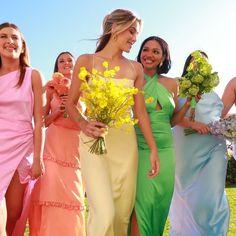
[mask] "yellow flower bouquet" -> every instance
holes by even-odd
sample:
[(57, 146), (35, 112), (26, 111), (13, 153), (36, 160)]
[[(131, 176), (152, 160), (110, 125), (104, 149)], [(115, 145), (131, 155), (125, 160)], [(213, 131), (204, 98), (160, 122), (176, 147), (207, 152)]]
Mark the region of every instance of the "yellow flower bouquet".
[(212, 72), (212, 67), (209, 63), (207, 59), (198, 51), (196, 51), (192, 53), (193, 59), (187, 69), (187, 74), (183, 77), (179, 78), (179, 96), (182, 97), (191, 97), (191, 109), (190, 120), (194, 120), (195, 114), (196, 101), (195, 97), (202, 94), (211, 92), (219, 83), (219, 78), (217, 72)]
[[(103, 123), (111, 127), (120, 127), (124, 124), (129, 124), (134, 125), (137, 123), (137, 119), (134, 119), (131, 115), (131, 109), (134, 104), (134, 99), (133, 95), (138, 94), (138, 89), (134, 87), (129, 87), (125, 86), (127, 82), (126, 78), (120, 79), (114, 79), (115, 75), (120, 70), (119, 66), (117, 66), (112, 69), (108, 69), (108, 61), (103, 61), (104, 72), (100, 72), (93, 68), (91, 73), (87, 71), (85, 67), (81, 67), (79, 72), (78, 77), (82, 82), (80, 89), (82, 92), (81, 101), (85, 103), (86, 108), (85, 115), (88, 120), (95, 120)], [(89, 149), (90, 153), (94, 153), (97, 155), (105, 154), (107, 152), (105, 142), (105, 135), (104, 137), (100, 137), (95, 140), (91, 140), (93, 143)], [(119, 83), (115, 83), (119, 80)]]

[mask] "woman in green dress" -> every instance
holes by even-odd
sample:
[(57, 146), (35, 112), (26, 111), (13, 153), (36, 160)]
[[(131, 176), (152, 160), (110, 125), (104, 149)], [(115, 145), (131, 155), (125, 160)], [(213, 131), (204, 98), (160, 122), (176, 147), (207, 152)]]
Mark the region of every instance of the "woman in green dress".
[(146, 108), (150, 119), (152, 130), (156, 143), (160, 160), (160, 171), (157, 177), (150, 179), (146, 174), (150, 167), (150, 163), (149, 159), (150, 151), (141, 131), (137, 126), (136, 132), (138, 143), (138, 165), (137, 188), (135, 207), (132, 215), (129, 234), (133, 236), (141, 235), (142, 236), (157, 236), (163, 234), (165, 224), (168, 214), (172, 196), (174, 184), (175, 168), (175, 159), (173, 147), (173, 140), (171, 128), (182, 119), (189, 106), (188, 100), (181, 110), (177, 113), (177, 92), (178, 88), (176, 80), (161, 75), (168, 72), (171, 66), (171, 62), (168, 45), (162, 38), (152, 36), (144, 40), (139, 51), (137, 59), (143, 66), (145, 75), (144, 95), (147, 99)]

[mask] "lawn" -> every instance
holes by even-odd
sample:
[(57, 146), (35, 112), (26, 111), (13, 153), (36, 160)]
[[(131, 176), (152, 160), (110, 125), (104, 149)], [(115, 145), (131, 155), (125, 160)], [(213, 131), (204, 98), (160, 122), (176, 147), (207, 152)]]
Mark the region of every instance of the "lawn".
[[(230, 187), (226, 188), (226, 192), (227, 194), (230, 207), (230, 224), (229, 231), (227, 235), (228, 236), (235, 236), (236, 234), (236, 186), (234, 187)], [(169, 230), (169, 222), (167, 222), (165, 229), (164, 235), (162, 236), (168, 236)], [(24, 236), (28, 236), (29, 235), (28, 230), (28, 226), (25, 232)]]
[[(230, 220), (229, 231), (227, 235), (228, 236), (235, 236), (236, 234), (236, 186), (229, 188), (231, 187), (226, 188), (226, 191), (230, 207)], [(168, 236), (169, 232), (169, 222), (167, 222), (163, 236)]]

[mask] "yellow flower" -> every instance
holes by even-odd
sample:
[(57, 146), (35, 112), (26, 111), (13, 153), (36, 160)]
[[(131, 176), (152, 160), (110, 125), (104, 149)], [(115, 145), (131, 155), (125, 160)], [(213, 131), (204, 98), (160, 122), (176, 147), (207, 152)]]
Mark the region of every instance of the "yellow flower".
[(101, 64), (107, 69), (108, 69), (108, 63), (109, 62), (105, 61)]
[(97, 70), (93, 68), (92, 70), (92, 74), (95, 75), (97, 75), (98, 71)]
[(149, 97), (145, 99), (145, 103), (148, 104), (153, 102), (154, 100), (154, 98), (153, 97)]
[(85, 67), (81, 67), (80, 69), (79, 76), (78, 74), (79, 79), (83, 80), (84, 82), (86, 79), (87, 75), (89, 75), (89, 74)]
[[(91, 74), (83, 67), (81, 67), (78, 76), (78, 78), (82, 80), (81, 89), (83, 98), (82, 99), (86, 107), (85, 115), (91, 120), (95, 120), (106, 124), (111, 127), (120, 127), (124, 124), (134, 125), (138, 121), (131, 116), (131, 110), (134, 103), (134, 99), (133, 95), (138, 94), (138, 89), (134, 87), (129, 87), (126, 85), (128, 80), (126, 79), (120, 79), (118, 84), (112, 79), (115, 77), (116, 73), (120, 70), (120, 66), (116, 66), (112, 69), (109, 69), (107, 60), (102, 63), (105, 68), (104, 72), (97, 71), (94, 67)], [(90, 148), (90, 152), (97, 154), (105, 153), (105, 145), (104, 138), (101, 137), (93, 143)], [(85, 79), (89, 76), (89, 80)]]

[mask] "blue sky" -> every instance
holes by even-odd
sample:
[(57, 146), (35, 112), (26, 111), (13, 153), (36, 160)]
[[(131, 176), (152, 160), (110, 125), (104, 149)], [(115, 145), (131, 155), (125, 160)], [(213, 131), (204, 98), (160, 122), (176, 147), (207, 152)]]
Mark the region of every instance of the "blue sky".
[(165, 39), (168, 43), (170, 48), (172, 60), (172, 67), (168, 75), (173, 77), (177, 77), (181, 74), (184, 62), (189, 53), (196, 49), (204, 50), (208, 55), (214, 70), (219, 72), (221, 80), (220, 84), (215, 91), (221, 96), (224, 87), (229, 80), (236, 75), (236, 0), (230, 0), (131, 0), (90, 0), (86, 1), (72, 0), (11, 0), (11, 1), (1, 1), (1, 7), (0, 22), (10, 21), (18, 25), (24, 34), (29, 47), (32, 66), (42, 71), (46, 80), (50, 79), (54, 65), (55, 57), (62, 51), (67, 50), (72, 52), (76, 58), (83, 53), (91, 53), (95, 50), (96, 38), (101, 34), (101, 24), (104, 16), (111, 11), (117, 8), (124, 8), (132, 10), (142, 19), (144, 23), (142, 32), (130, 53), (125, 56), (131, 59), (135, 59), (142, 40), (151, 35), (157, 35)]

